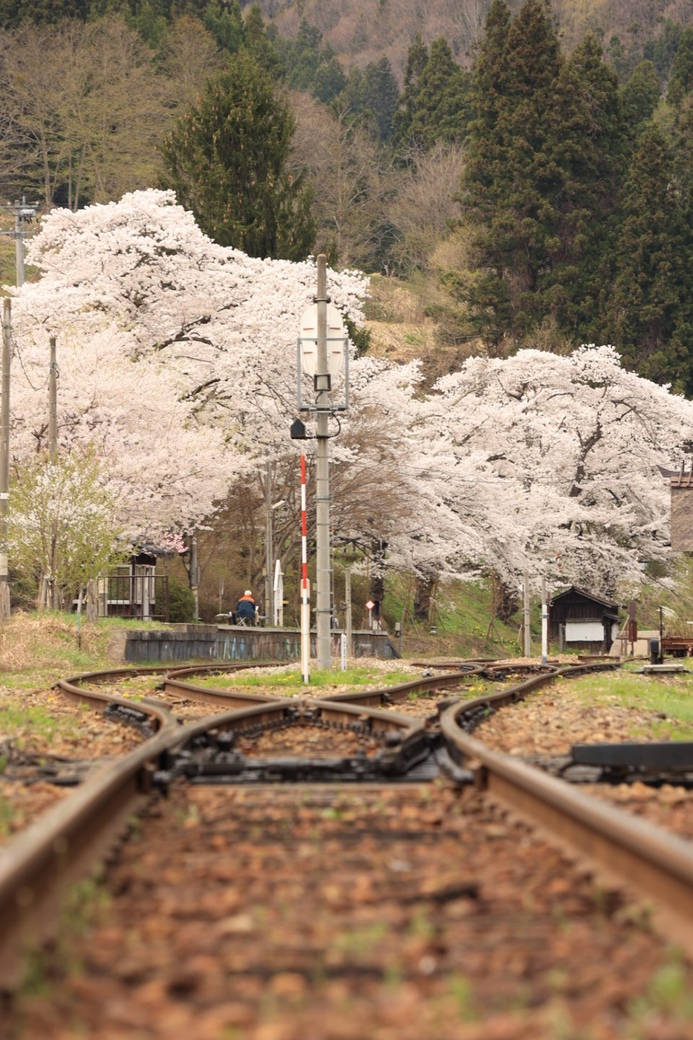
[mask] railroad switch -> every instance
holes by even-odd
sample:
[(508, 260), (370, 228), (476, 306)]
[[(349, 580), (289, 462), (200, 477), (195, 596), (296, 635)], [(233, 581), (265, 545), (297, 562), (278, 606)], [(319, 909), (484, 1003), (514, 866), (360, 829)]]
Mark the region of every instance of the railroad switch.
[[(164, 792), (175, 779), (183, 778), (194, 784), (240, 784), (301, 782), (342, 783), (377, 782), (419, 782), (433, 779), (442, 775), (459, 784), (473, 783), (473, 774), (454, 763), (441, 743), (438, 733), (420, 732), (413, 741), (396, 732), (382, 734), (382, 747), (373, 755), (369, 755), (363, 747), (348, 755), (328, 757), (290, 756), (253, 757), (242, 753), (234, 747), (234, 733), (227, 731), (210, 730), (193, 738), (186, 747), (165, 756), (152, 779), (153, 785)], [(240, 735), (247, 737), (250, 731), (247, 727)]]
[(632, 742), (574, 745), (571, 749), (571, 754), (549, 758), (531, 758), (528, 762), (555, 776), (574, 784), (627, 784), (639, 782), (652, 786), (667, 784), (693, 789), (693, 742), (679, 741), (664, 742)]

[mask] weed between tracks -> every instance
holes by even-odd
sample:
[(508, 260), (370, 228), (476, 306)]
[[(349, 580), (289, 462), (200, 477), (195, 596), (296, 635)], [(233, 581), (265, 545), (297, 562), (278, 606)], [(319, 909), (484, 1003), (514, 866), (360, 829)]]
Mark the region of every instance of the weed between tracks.
[(256, 690), (260, 688), (265, 692), (279, 695), (294, 696), (298, 695), (309, 696), (327, 691), (333, 692), (360, 687), (384, 688), (403, 683), (421, 677), (421, 669), (415, 670), (403, 664), (400, 668), (392, 668), (392, 662), (383, 663), (374, 659), (363, 666), (356, 666), (344, 671), (315, 670), (311, 672), (309, 685), (305, 683), (300, 670), (291, 664), (283, 668), (259, 668), (238, 673), (212, 675), (193, 679), (196, 685), (220, 689), (228, 688)]
[(570, 681), (570, 691), (584, 703), (607, 706), (616, 704), (628, 708), (636, 707), (660, 715), (660, 720), (648, 720), (647, 725), (641, 725), (636, 718), (630, 728), (633, 739), (693, 740), (693, 673), (685, 675), (663, 674), (659, 677), (622, 672), (609, 674), (594, 674)]

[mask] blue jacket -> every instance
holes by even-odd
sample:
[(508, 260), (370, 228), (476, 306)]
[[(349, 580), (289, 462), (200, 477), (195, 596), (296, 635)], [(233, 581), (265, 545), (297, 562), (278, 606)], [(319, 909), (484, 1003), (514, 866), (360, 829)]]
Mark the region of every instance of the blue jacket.
[(254, 600), (250, 597), (244, 596), (239, 599), (236, 610), (236, 614), (240, 617), (254, 619), (256, 606)]

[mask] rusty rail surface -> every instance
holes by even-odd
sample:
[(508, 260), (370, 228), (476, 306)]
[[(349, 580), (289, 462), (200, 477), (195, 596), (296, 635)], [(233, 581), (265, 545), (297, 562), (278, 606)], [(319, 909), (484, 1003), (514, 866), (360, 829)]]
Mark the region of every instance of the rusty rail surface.
[[(61, 904), (71, 885), (87, 874), (125, 830), (129, 820), (152, 795), (151, 778), (170, 753), (209, 728), (242, 730), (252, 724), (271, 724), (287, 707), (287, 699), (245, 695), (242, 710), (230, 711), (180, 727), (163, 704), (145, 699), (131, 700), (86, 685), (143, 675), (157, 676), (166, 670), (159, 667), (121, 668), (75, 676), (55, 685), (66, 697), (98, 709), (113, 703), (148, 717), (157, 733), (138, 748), (101, 770), (0, 849), (0, 990), (13, 988), (20, 980), (22, 955), (55, 930)], [(291, 705), (302, 704), (309, 710), (328, 715), (333, 722), (348, 725), (368, 717), (372, 732), (400, 731), (403, 743), (416, 741), (423, 729), (421, 722), (408, 717), (351, 706), (296, 699)]]
[[(163, 706), (149, 701), (124, 701), (150, 715), (158, 726), (157, 734), (127, 756), (102, 770), (0, 851), (0, 989), (18, 982), (20, 954), (25, 947), (41, 940), (54, 926), (61, 898), (73, 882), (84, 875), (123, 831), (129, 817), (151, 796), (150, 779), (169, 754), (209, 728), (239, 730), (261, 724), (271, 724), (288, 708), (286, 698), (253, 703), (179, 728)], [(479, 784), (507, 805), (528, 816), (585, 855), (611, 869), (675, 913), (674, 935), (693, 950), (693, 850), (690, 844), (583, 795), (563, 783), (508, 756), (492, 752), (463, 730), (485, 712), (518, 700), (537, 687), (557, 677), (577, 675), (618, 666), (597, 664), (570, 668), (547, 668), (515, 686), (469, 701), (459, 701), (442, 711), (441, 731), (449, 753), (458, 764), (473, 765)], [(402, 701), (413, 691), (457, 686), (490, 665), (484, 664), (457, 673), (427, 677), (384, 690), (315, 698), (294, 698), (288, 704), (317, 714), (328, 713), (331, 721), (347, 725), (366, 720), (374, 732), (399, 731), (402, 739), (415, 741), (424, 728), (421, 721), (368, 706), (367, 698), (379, 698), (378, 704)], [(128, 668), (76, 677), (58, 685), (65, 694), (95, 704), (125, 700), (112, 694), (85, 688), (86, 684), (135, 675), (163, 673), (162, 668)], [(520, 667), (502, 666), (516, 675)]]
[(682, 944), (690, 954), (693, 950), (693, 844), (669, 833), (650, 823), (583, 794), (571, 786), (509, 755), (493, 751), (463, 729), (480, 709), (494, 709), (521, 699), (527, 692), (554, 678), (569, 677), (614, 666), (595, 664), (555, 670), (554, 675), (541, 676), (498, 694), (450, 706), (441, 714), (441, 730), (450, 756), (459, 765), (473, 768), (478, 786), (500, 802), (541, 827), (548, 835), (613, 878), (632, 886), (648, 899), (654, 900), (651, 910), (669, 937)]
[[(24, 949), (33, 947), (54, 928), (61, 901), (72, 884), (84, 876), (105, 854), (146, 798), (152, 765), (177, 737), (178, 727), (174, 718), (160, 705), (137, 702), (138, 707), (158, 722), (159, 729), (156, 735), (119, 761), (107, 766), (0, 849), (0, 987), (14, 985), (19, 979), (21, 954)], [(131, 702), (101, 694), (102, 699), (131, 706)]]

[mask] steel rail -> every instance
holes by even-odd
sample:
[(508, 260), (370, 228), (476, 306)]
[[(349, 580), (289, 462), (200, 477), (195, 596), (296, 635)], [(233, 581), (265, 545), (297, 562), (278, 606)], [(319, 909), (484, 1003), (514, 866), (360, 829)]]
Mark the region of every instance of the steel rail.
[(159, 686), (160, 690), (168, 694), (176, 694), (187, 699), (203, 703), (224, 704), (229, 710), (240, 709), (257, 704), (276, 702), (279, 698), (271, 695), (238, 691), (231, 689), (227, 690), (200, 686), (167, 676)]
[(10, 987), (19, 980), (21, 954), (26, 948), (35, 946), (54, 927), (61, 900), (71, 885), (85, 875), (94, 863), (102, 857), (147, 796), (152, 765), (178, 736), (177, 722), (162, 706), (138, 703), (160, 723), (159, 732), (135, 750), (112, 764), (105, 765), (96, 774), (0, 849), (0, 987)]
[(190, 740), (212, 728), (224, 731), (240, 731), (256, 726), (267, 727), (288, 718), (296, 711), (305, 716), (306, 720), (323, 720), (339, 725), (368, 724), (369, 731), (376, 734), (398, 731), (406, 738), (424, 731), (424, 723), (419, 719), (386, 711), (338, 702), (329, 702), (323, 699), (301, 698), (275, 698), (274, 700), (194, 721), (178, 729), (178, 739), (172, 747), (182, 746)]
[[(507, 695), (510, 700), (516, 700), (525, 694), (513, 692), (519, 690), (527, 692), (558, 674), (561, 670), (551, 666), (533, 665), (522, 665), (512, 666), (494, 662), (472, 663), (467, 667), (461, 667), (459, 661), (452, 665), (444, 663), (416, 662), (417, 667), (436, 668), (447, 673), (443, 675), (425, 676), (394, 687), (327, 695), (319, 699), (372, 706), (404, 702), (412, 692), (434, 692), (439, 689), (449, 689), (453, 692), (467, 681), (476, 677), (497, 679), (494, 673), (501, 670), (519, 674), (524, 671), (531, 672), (533, 676), (524, 683), (511, 688)], [(495, 694), (489, 694), (468, 704), (494, 702), (498, 698), (502, 703), (506, 693), (502, 691)], [(572, 673), (573, 668), (562, 670)]]
[(405, 701), (411, 693), (433, 691), (439, 689), (456, 688), (473, 676), (483, 674), (483, 668), (479, 666), (463, 671), (458, 671), (445, 675), (423, 677), (387, 688), (379, 688), (368, 690), (324, 695), (320, 697), (319, 701), (338, 702), (349, 704), (361, 704), (365, 706), (377, 706)]
[[(68, 695), (87, 699), (90, 703), (123, 702), (160, 719), (159, 733), (128, 755), (103, 769), (0, 850), (0, 986), (11, 986), (18, 980), (20, 954), (27, 945), (38, 942), (55, 923), (60, 897), (102, 856), (149, 794), (151, 779), (157, 768), (164, 766), (168, 755), (205, 731), (226, 729), (241, 731), (278, 722), (283, 712), (306, 711), (306, 719), (328, 719), (332, 724), (368, 726), (373, 733), (399, 733), (402, 744), (425, 739), (423, 721), (365, 705), (363, 697), (406, 697), (411, 691), (458, 684), (471, 672), (425, 678), (384, 690), (354, 694), (350, 704), (344, 694), (318, 698), (276, 699), (198, 720), (180, 728), (162, 705), (122, 699), (110, 693), (84, 689), (84, 683), (135, 675), (162, 673), (162, 668), (130, 668), (75, 677), (58, 685)], [(562, 675), (582, 674), (610, 667), (599, 664), (567, 669), (549, 669), (514, 687), (470, 701), (460, 701), (443, 711), (440, 725), (449, 753), (457, 763), (475, 762), (477, 779), (493, 796), (547, 827), (582, 853), (612, 869), (675, 912), (677, 934), (689, 949), (693, 949), (693, 852), (688, 844), (602, 803), (596, 803), (561, 782), (509, 757), (492, 752), (461, 729), (460, 723), (478, 717), (478, 712), (516, 701), (540, 685)]]
[(161, 673), (160, 669), (120, 669), (74, 677), (60, 682), (57, 688), (69, 697), (98, 708), (107, 703), (119, 704), (148, 714), (159, 726), (156, 735), (116, 762), (103, 766), (97, 773), (0, 849), (0, 990), (12, 990), (22, 978), (22, 956), (55, 930), (62, 901), (72, 885), (86, 875), (122, 834), (129, 820), (151, 795), (151, 780), (158, 766), (164, 765), (168, 754), (208, 730), (231, 729), (242, 730), (254, 725), (271, 725), (286, 711), (304, 710), (341, 725), (367, 724), (373, 733), (398, 732), (401, 736), (400, 746), (413, 746), (424, 734), (424, 726), (418, 719), (378, 710), (307, 699), (277, 699), (197, 720), (181, 728), (162, 704), (143, 700), (133, 702), (107, 692), (84, 688), (81, 684), (135, 675)]
[(496, 707), (516, 701), (542, 683), (558, 678), (604, 669), (598, 665), (556, 670), (554, 675), (540, 677), (498, 694), (452, 705), (441, 714), (441, 732), (450, 756), (459, 766), (472, 767), (478, 787), (502, 804), (540, 826), (548, 836), (620, 882), (632, 886), (648, 899), (656, 900), (650, 909), (668, 935), (685, 947), (689, 954), (693, 952), (693, 845), (649, 823), (577, 791), (569, 785), (509, 755), (491, 750), (463, 729), (464, 725), (483, 707)]

